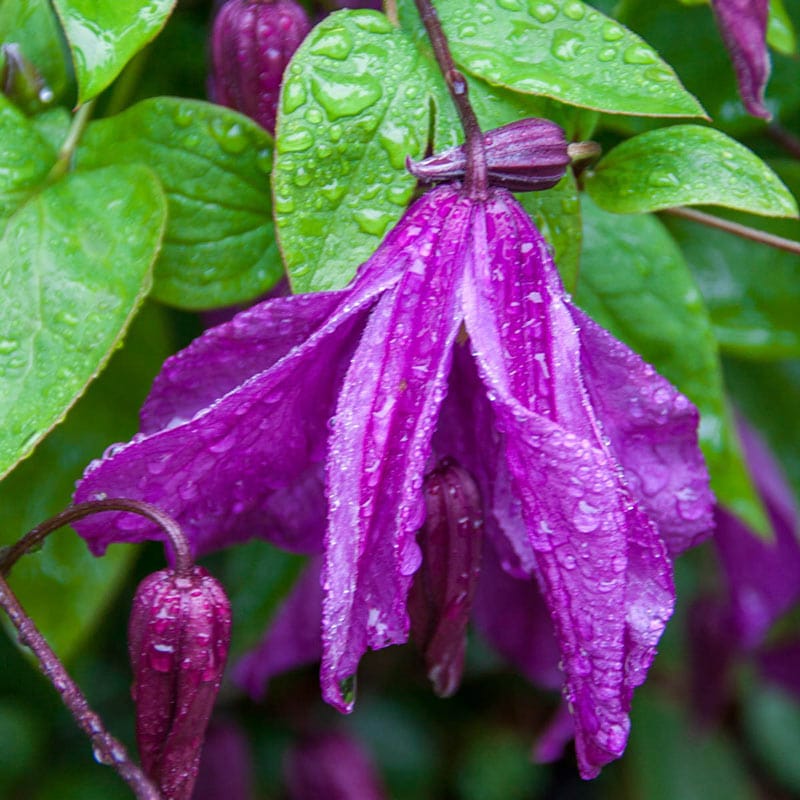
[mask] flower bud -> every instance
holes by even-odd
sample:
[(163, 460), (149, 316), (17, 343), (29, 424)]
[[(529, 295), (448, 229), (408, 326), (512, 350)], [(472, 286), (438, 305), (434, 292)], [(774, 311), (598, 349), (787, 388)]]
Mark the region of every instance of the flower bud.
[(193, 567), (187, 575), (180, 575), (172, 570), (161, 570), (143, 580), (136, 592), (129, 624), (129, 650), (134, 676), (132, 692), (136, 707), (136, 732), (142, 767), (168, 800), (189, 800), (196, 777), (205, 731), (221, 681), (230, 639), (231, 614), (229, 602), (220, 584), (201, 567)]
[[(545, 119), (527, 118), (484, 133), (484, 142), (489, 183), (517, 192), (544, 190), (553, 187), (564, 175), (570, 160), (563, 130), (556, 124)], [(419, 162), (407, 160), (406, 165), (411, 174), (425, 183), (448, 181), (463, 178), (466, 166), (466, 151), (463, 145), (429, 157)]]
[(209, 93), (213, 101), (242, 112), (273, 134), (283, 72), (293, 54), (310, 30), (310, 22), (303, 7), (294, 0), (227, 0), (214, 20), (211, 43), (212, 72), (209, 83)]
[(54, 94), (42, 76), (30, 60), (26, 58), (19, 45), (14, 43), (0, 45), (0, 91), (27, 114), (33, 114), (42, 110), (54, 100)]
[(458, 688), (463, 670), (467, 625), (480, 571), (483, 517), (480, 494), (469, 473), (452, 460), (446, 458), (425, 478), (424, 491), (426, 507), (426, 520), (417, 537), (423, 555), (421, 567), (415, 575), (407, 604), (413, 638), (424, 655), (429, 677), (437, 694), (444, 697), (449, 696)]

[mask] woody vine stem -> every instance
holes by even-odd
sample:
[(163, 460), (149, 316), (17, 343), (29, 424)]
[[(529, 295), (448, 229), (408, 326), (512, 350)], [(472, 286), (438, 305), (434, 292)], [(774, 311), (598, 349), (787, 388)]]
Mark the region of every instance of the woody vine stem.
[(108, 499), (77, 504), (50, 518), (24, 535), (18, 542), (4, 550), (0, 556), (0, 604), (18, 632), (19, 641), (33, 652), (43, 673), (53, 685), (78, 725), (90, 738), (95, 755), (99, 762), (112, 766), (131, 788), (138, 800), (162, 800), (160, 792), (129, 755), (123, 744), (107, 731), (101, 719), (91, 708), (84, 694), (68, 673), (60, 660), (24, 609), (6, 581), (6, 576), (12, 567), (21, 557), (44, 541), (49, 535), (65, 525), (92, 514), (113, 511), (134, 513), (147, 518), (161, 527), (171, 547), (176, 574), (186, 574), (191, 570), (193, 563), (187, 539), (176, 522), (159, 509), (144, 502), (122, 499)]

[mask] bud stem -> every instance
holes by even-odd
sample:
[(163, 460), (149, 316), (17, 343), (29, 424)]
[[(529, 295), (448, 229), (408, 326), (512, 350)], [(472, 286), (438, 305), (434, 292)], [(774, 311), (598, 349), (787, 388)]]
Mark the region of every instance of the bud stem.
[(465, 188), (470, 196), (477, 199), (485, 197), (488, 189), (488, 172), (483, 137), (477, 118), (468, 98), (468, 88), (465, 78), (456, 67), (437, 13), (430, 0), (414, 0), (430, 41), (432, 49), (458, 113), (465, 136), (466, 161)]
[(71, 126), (59, 151), (57, 159), (48, 176), (49, 181), (54, 181), (66, 174), (69, 169), (73, 154), (91, 118), (96, 101), (93, 99), (80, 106), (73, 116)]
[(665, 208), (663, 212), (727, 232), (743, 238), (763, 244), (795, 254), (800, 255), (800, 242), (782, 237), (696, 210), (684, 207)]
[(0, 575), (0, 603), (17, 631), (20, 643), (28, 647), (37, 658), (40, 669), (53, 685), (78, 725), (89, 736), (97, 760), (112, 767), (129, 785), (139, 800), (161, 800), (161, 795), (154, 785), (130, 758), (124, 746), (106, 730), (99, 716), (91, 709), (85, 696), (70, 676), (33, 621), (26, 613), (4, 578)]
[(177, 574), (186, 576), (194, 566), (188, 541), (177, 522), (164, 512), (152, 505), (138, 500), (117, 498), (85, 502), (74, 505), (41, 523), (4, 551), (0, 557), (0, 576), (5, 576), (20, 557), (43, 542), (45, 538), (63, 526), (89, 515), (109, 511), (123, 511), (144, 516), (162, 528), (172, 547), (174, 558), (174, 567)]

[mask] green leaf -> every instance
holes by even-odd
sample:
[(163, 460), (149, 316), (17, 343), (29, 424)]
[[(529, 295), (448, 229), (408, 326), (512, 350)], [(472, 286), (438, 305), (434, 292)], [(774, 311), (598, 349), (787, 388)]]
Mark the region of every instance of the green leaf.
[[(566, 103), (611, 113), (663, 116), (703, 116), (703, 110), (695, 98), (684, 89), (674, 72), (640, 37), (579, 0), (480, 0), (467, 4), (460, 0), (440, 0), (436, 4), (457, 65), (494, 85), (501, 85), (519, 92), (548, 96)], [(412, 0), (402, 0), (409, 6)]]
[(166, 213), (165, 202), (156, 178), (144, 167), (119, 166), (87, 173), (74, 173), (35, 197), (10, 219), (0, 240), (0, 283), (4, 291), (4, 305), (0, 325), (0, 477), (29, 453), (64, 414), (103, 367), (150, 286), (150, 270), (160, 244)]
[(426, 63), (408, 36), (393, 27), (386, 17), (374, 11), (345, 11), (331, 15), (312, 31), (289, 64), (282, 91), (277, 129), (275, 170), (273, 174), (276, 220), (281, 250), (295, 291), (315, 291), (342, 287), (350, 280), (359, 264), (371, 255), (388, 229), (399, 220), (411, 197), (416, 182), (404, 169), (405, 156), (421, 157), (427, 143), (433, 79)]
[(586, 189), (599, 206), (614, 213), (642, 213), (671, 207), (704, 204), (718, 205), (768, 216), (798, 216), (797, 202), (772, 170), (751, 151), (719, 131), (708, 127), (689, 125), (678, 125), (646, 132), (624, 142), (603, 157), (585, 181)]
[[(746, 357), (764, 359), (800, 357), (800, 283), (797, 278), (800, 273), (800, 257), (782, 250), (760, 244), (696, 223), (669, 216), (664, 220), (682, 248), (685, 257), (695, 275), (710, 312), (716, 337), (723, 352)], [(770, 233), (800, 241), (800, 221), (784, 219), (759, 220), (756, 226)], [(800, 167), (797, 162), (776, 162), (775, 167), (793, 189), (800, 189)], [(724, 217), (752, 225), (753, 219), (725, 212)]]
[(78, 105), (82, 104), (99, 94), (116, 78), (130, 59), (157, 35), (166, 22), (177, 0), (117, 0), (99, 3), (95, 0), (52, 0), (61, 22), (70, 47), (78, 85)]
[(13, 104), (0, 93), (0, 141), (3, 145), (0, 149), (0, 229), (15, 210), (20, 207), (36, 188), (44, 181), (56, 159), (56, 150), (36, 129), (33, 123), (26, 118)]
[(794, 27), (782, 0), (770, 0), (767, 33), (767, 43), (775, 50), (785, 55), (791, 56), (796, 54), (797, 48), (797, 42)]
[(95, 167), (120, 163), (145, 164), (157, 174), (167, 194), (169, 214), (163, 248), (155, 268), (153, 296), (164, 302), (185, 309), (213, 308), (248, 301), (262, 294), (281, 278), (282, 268), (275, 243), (268, 176), (272, 162), (272, 139), (265, 130), (238, 112), (200, 101), (171, 98), (154, 98), (143, 101), (115, 116), (89, 125), (77, 154), (78, 167)]
[[(65, 422), (43, 441), (35, 453), (0, 483), (0, 544), (10, 544), (26, 531), (68, 505), (77, 480), (89, 462), (111, 444), (128, 438), (138, 429), (138, 410), (156, 373), (171, 349), (162, 309), (146, 305), (131, 325), (124, 347), (111, 358), (108, 367), (69, 413)], [(50, 536), (42, 550), (21, 559), (10, 574), (12, 587), (45, 636), (61, 657), (69, 659), (97, 626), (137, 552), (137, 548), (125, 545), (112, 545), (102, 559), (92, 556), (82, 539), (68, 529)]]
[(48, 0), (0, 0), (0, 43), (16, 43), (20, 46), (25, 57), (31, 61), (45, 81), (53, 96), (53, 100), (61, 99), (69, 87), (71, 79), (68, 68), (67, 50), (58, 20)]
[(662, 224), (652, 216), (621, 217), (604, 212), (587, 199), (583, 204), (584, 238), (580, 278), (576, 300), (595, 320), (635, 350), (691, 399), (701, 412), (700, 442), (709, 467), (712, 487), (719, 501), (734, 511), (755, 530), (765, 535), (770, 530), (763, 508), (744, 465), (741, 450), (724, 394), (720, 363), (708, 313), (679, 249)]
[(564, 285), (568, 291), (573, 291), (578, 282), (583, 233), (581, 213), (581, 205), (574, 176), (569, 170), (564, 178), (553, 188), (545, 191), (517, 194), (517, 198), (534, 221), (553, 249), (553, 255)]

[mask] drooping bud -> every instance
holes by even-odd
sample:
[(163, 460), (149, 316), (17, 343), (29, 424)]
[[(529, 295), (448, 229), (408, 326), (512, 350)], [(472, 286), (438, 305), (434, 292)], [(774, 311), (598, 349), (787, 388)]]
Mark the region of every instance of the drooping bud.
[[(557, 124), (544, 119), (530, 118), (517, 121), (485, 133), (484, 138), (488, 177), (491, 184), (517, 192), (544, 190), (553, 187), (563, 177), (570, 162), (564, 132)], [(466, 151), (463, 145), (431, 156), (419, 162), (407, 160), (406, 165), (411, 174), (425, 183), (449, 181), (464, 177), (467, 162)]]
[(204, 736), (221, 680), (229, 646), (231, 619), (230, 605), (222, 587), (204, 568), (194, 566), (187, 574), (182, 575), (172, 570), (161, 570), (143, 580), (136, 592), (129, 624), (129, 650), (134, 677), (132, 691), (136, 707), (136, 732), (142, 767), (168, 800), (189, 800), (196, 777)]
[(434, 691), (441, 697), (451, 696), (458, 688), (463, 670), (467, 625), (480, 571), (483, 521), (481, 499), (477, 488), (469, 473), (451, 459), (444, 459), (425, 479), (426, 520), (417, 537), (423, 555), (421, 567), (415, 575), (407, 605), (411, 623), (412, 636), (423, 654)]
[(213, 101), (244, 113), (270, 132), (274, 132), (277, 108), (283, 72), (293, 54), (312, 27), (305, 11), (295, 0), (227, 0), (214, 20), (211, 43), (212, 70), (209, 85), (209, 93)]
[(31, 114), (39, 112), (54, 100), (54, 94), (40, 73), (29, 59), (25, 57), (19, 45), (15, 43), (10, 43), (0, 46), (0, 91), (26, 113)]
[(371, 759), (357, 741), (341, 733), (317, 736), (307, 739), (288, 751), (284, 764), (284, 771), (289, 797), (294, 800), (384, 800), (388, 797)]

